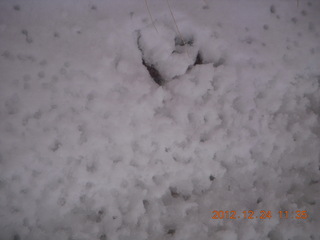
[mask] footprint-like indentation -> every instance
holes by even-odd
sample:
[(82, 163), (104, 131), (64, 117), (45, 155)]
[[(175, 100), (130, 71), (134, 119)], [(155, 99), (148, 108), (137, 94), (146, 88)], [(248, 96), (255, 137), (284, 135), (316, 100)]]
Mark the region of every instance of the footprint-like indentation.
[[(159, 35), (155, 34), (154, 29), (150, 28), (136, 31), (137, 35), (137, 46), (141, 54), (142, 64), (147, 70), (153, 81), (160, 86), (162, 86), (171, 81), (182, 77), (190, 73), (191, 70), (198, 65), (209, 64), (216, 68), (225, 64), (225, 58), (220, 56), (210, 50), (210, 52), (202, 53), (209, 47), (207, 42), (205, 42), (201, 32), (194, 32), (188, 28), (181, 32), (177, 33), (167, 25), (160, 25), (162, 32), (167, 32), (167, 36), (159, 41)], [(206, 32), (208, 39), (212, 35), (211, 31)], [(163, 48), (163, 51), (158, 50)]]

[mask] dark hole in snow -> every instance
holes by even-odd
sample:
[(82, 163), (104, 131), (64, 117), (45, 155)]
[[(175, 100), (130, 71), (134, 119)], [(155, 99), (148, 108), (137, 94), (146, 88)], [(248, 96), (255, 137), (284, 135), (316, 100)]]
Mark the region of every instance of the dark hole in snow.
[(143, 205), (146, 210), (149, 206), (149, 201), (147, 200), (143, 200)]
[(215, 177), (212, 175), (210, 175), (209, 179), (211, 180), (209, 181), (214, 181)]
[(203, 64), (203, 60), (202, 56), (200, 52), (199, 51), (196, 57), (196, 60), (194, 64), (195, 65)]
[(175, 38), (175, 46), (183, 46), (188, 45), (192, 46), (194, 42), (194, 41), (193, 37), (186, 38), (176, 37)]
[(172, 235), (174, 235), (176, 230), (174, 229), (169, 229), (167, 233), (167, 234)]
[(100, 234), (99, 240), (107, 240), (107, 238), (106, 234), (102, 234), (101, 236)]
[(143, 64), (147, 69), (150, 75), (154, 81), (156, 83), (160, 86), (162, 86), (165, 82), (165, 81), (159, 72), (154, 66), (154, 65), (150, 64), (152, 65), (147, 64), (143, 58), (142, 57), (142, 62)]
[(178, 193), (177, 188), (173, 187), (170, 187), (170, 192), (172, 197), (174, 198), (178, 198), (180, 194)]
[(260, 204), (258, 203), (262, 202), (262, 198), (260, 196), (257, 200), (257, 204)]
[(160, 86), (164, 85), (165, 81), (163, 77), (162, 77), (160, 73), (153, 64), (151, 64), (145, 61), (144, 56), (143, 48), (141, 46), (140, 41), (141, 35), (140, 31), (137, 31), (138, 36), (137, 39), (137, 44), (138, 48), (140, 51), (142, 55), (142, 63), (146, 68), (150, 75), (154, 81), (156, 83)]
[(99, 215), (104, 215), (104, 210), (102, 209), (101, 208), (98, 212)]

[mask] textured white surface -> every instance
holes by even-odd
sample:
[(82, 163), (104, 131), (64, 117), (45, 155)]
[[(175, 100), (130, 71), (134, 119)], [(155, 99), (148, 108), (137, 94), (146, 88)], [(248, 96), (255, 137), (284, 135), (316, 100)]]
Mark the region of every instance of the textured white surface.
[[(153, 27), (143, 0), (117, 1), (63, 1), (17, 1), (1, 0), (0, 6), (0, 239), (20, 240), (55, 239), (64, 240), (101, 239), (139, 240), (168, 239), (186, 240), (197, 239), (249, 240), (264, 239), (319, 239), (320, 181), (319, 145), (320, 129), (319, 119), (320, 111), (320, 2), (299, 0), (299, 7), (295, 1), (231, 0), (182, 1), (171, 0), (170, 4), (183, 38), (194, 41), (192, 45), (182, 47), (175, 44), (175, 38), (179, 37), (165, 1), (148, 1), (158, 32)], [(211, 219), (213, 210), (236, 211), (240, 217), (243, 211), (255, 210), (257, 217), (260, 210), (273, 211), (272, 219)], [(137, 32), (141, 35), (141, 46), (145, 60), (156, 67), (168, 83), (161, 87), (155, 83), (142, 63), (142, 54), (138, 47)], [(309, 212), (308, 219), (290, 219), (297, 210)], [(204, 64), (191, 66), (200, 50)], [(280, 220), (278, 213), (289, 210), (290, 218)]]

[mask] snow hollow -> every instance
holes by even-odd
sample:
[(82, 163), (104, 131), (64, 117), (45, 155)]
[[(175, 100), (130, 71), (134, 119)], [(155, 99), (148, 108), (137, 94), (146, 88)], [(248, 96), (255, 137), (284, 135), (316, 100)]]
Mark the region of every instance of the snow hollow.
[(320, 239), (320, 26), (320, 1), (314, 0), (122, 0), (51, 0), (0, 0), (0, 239), (7, 240), (160, 240), (164, 239), (185, 240), (308, 240)]

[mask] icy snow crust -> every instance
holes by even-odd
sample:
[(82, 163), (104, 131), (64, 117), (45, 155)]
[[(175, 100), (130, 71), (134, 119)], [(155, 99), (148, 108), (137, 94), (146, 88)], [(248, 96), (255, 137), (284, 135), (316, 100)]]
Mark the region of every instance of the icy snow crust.
[[(171, 0), (170, 4), (185, 44), (180, 38), (165, 1), (148, 1), (157, 31), (151, 22), (143, 0), (118, 1), (16, 1), (2, 0), (0, 4), (0, 224), (0, 239), (20, 240), (57, 239), (61, 240), (108, 239), (133, 240), (180, 239), (256, 240), (262, 239), (278, 240), (319, 239), (320, 185), (319, 169), (320, 59), (320, 1), (315, 1), (263, 0), (226, 0), (186, 1)], [(240, 217), (243, 211), (273, 211), (272, 219), (211, 219), (213, 210), (236, 211)], [(142, 59), (157, 69), (166, 82), (161, 86), (156, 84), (143, 64)], [(291, 212), (307, 210), (308, 219), (291, 219)], [(279, 210), (290, 212), (290, 219), (279, 219)], [(196, 64), (198, 53), (202, 61)]]

